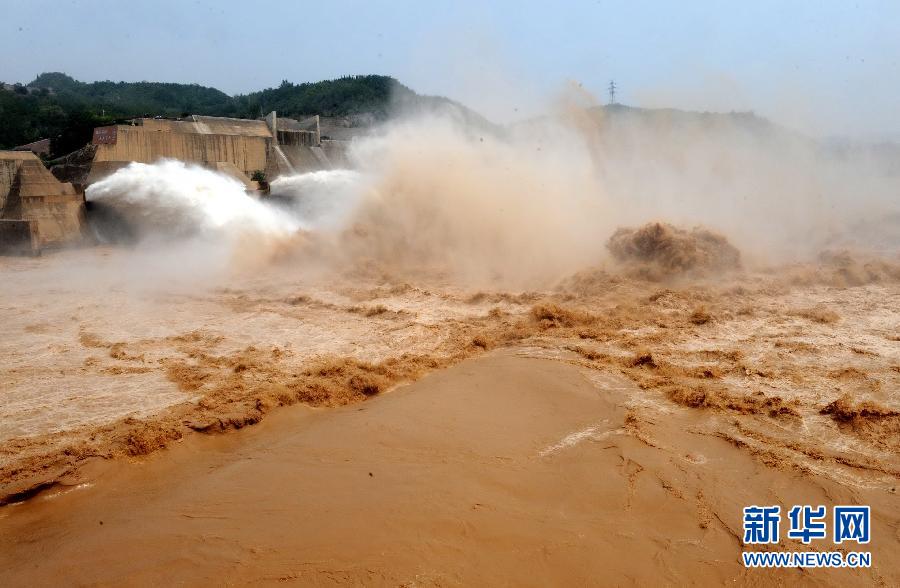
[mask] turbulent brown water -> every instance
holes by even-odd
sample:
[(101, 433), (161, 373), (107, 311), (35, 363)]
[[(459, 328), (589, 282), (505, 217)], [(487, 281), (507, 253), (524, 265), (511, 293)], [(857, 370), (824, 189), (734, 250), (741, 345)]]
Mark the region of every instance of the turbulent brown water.
[[(364, 267), (326, 278), (302, 271), (289, 259), (203, 285), (135, 284), (127, 269), (135, 253), (115, 248), (66, 252), (41, 259), (3, 260), (3, 273), (17, 277), (2, 284), (7, 337), (2, 341), (0, 471), (8, 495), (41, 480), (63, 477), (91, 457), (144, 454), (189, 434), (239, 428), (257, 421), (277, 406), (301, 402), (320, 407), (359, 402), (430, 371), (497, 347), (515, 347), (589, 368), (599, 377), (624, 376), (640, 385), (630, 403), (637, 419), (658, 419), (683, 406), (706, 414), (708, 433), (726, 438), (772, 465), (821, 472), (853, 484), (893, 485), (900, 474), (900, 343), (900, 285), (896, 261), (831, 254), (817, 263), (662, 282), (645, 279), (632, 265), (585, 269), (543, 290), (469, 289), (432, 276), (413, 282)], [(66, 274), (72, 266), (83, 268), (76, 276)]]

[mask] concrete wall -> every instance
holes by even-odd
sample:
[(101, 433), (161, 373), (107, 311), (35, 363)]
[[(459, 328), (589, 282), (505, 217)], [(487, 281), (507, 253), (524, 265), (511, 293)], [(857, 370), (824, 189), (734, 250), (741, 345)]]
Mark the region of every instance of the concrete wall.
[(185, 127), (179, 127), (184, 132), (207, 134), (253, 136), (267, 138), (273, 136), (265, 120), (240, 119), (223, 117), (215, 117), (196, 115), (192, 115), (186, 123), (194, 125), (192, 130)]
[(7, 204), (9, 193), (16, 179), (21, 160), (15, 159), (11, 158), (0, 158), (0, 218), (2, 216)]
[(206, 134), (153, 130), (140, 126), (119, 125), (117, 129), (116, 144), (98, 144), (94, 164), (104, 162), (128, 162), (132, 161), (151, 163), (161, 158), (173, 158), (188, 162), (203, 163), (228, 162), (249, 176), (256, 170), (266, 170), (270, 159), (268, 155), (273, 143), (273, 138), (254, 135), (232, 135)]
[(37, 229), (35, 221), (21, 220), (0, 219), (0, 253), (18, 255), (33, 255), (40, 252), (40, 248)]
[(319, 141), (318, 134), (314, 131), (292, 130), (277, 130), (277, 136), (279, 145), (284, 146), (319, 146)]
[[(81, 241), (84, 210), (83, 197), (68, 183), (59, 182), (32, 152), (0, 152), (0, 218), (7, 220), (31, 221), (38, 246), (58, 246)], [(20, 230), (7, 228), (8, 231)]]
[(321, 143), (321, 148), (331, 162), (332, 166), (336, 168), (350, 168), (351, 164), (348, 157), (348, 153), (350, 141), (323, 140)]
[(286, 161), (279, 160), (278, 170), (277, 175), (286, 175), (296, 173), (303, 173), (328, 169), (332, 168), (327, 160), (323, 162), (314, 151), (315, 147), (292, 145), (290, 146), (282, 146), (281, 150), (285, 157)]
[(271, 132), (266, 122), (259, 120), (193, 115), (184, 120), (154, 119), (146, 118), (137, 120), (135, 125), (128, 125), (131, 129), (136, 126), (148, 131), (163, 131), (192, 134), (237, 135), (270, 138)]

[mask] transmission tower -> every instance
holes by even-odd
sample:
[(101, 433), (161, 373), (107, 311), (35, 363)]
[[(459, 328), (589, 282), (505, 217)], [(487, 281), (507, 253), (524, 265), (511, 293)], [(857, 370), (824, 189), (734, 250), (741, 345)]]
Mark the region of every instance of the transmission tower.
[(611, 80), (608, 87), (609, 97), (609, 102), (611, 105), (616, 104), (615, 96), (616, 88), (615, 81)]

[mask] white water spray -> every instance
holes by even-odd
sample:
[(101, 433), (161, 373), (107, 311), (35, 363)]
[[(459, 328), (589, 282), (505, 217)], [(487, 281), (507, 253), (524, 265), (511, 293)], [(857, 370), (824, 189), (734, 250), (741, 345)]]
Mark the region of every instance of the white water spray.
[(233, 237), (250, 232), (274, 236), (286, 236), (302, 227), (296, 218), (282, 213), (246, 193), (244, 186), (235, 179), (219, 173), (173, 160), (164, 160), (154, 164), (133, 163), (88, 188), (86, 195), (88, 201), (106, 206), (130, 226), (138, 239), (158, 237), (201, 237), (213, 240)]
[(330, 230), (343, 228), (360, 201), (363, 193), (363, 180), (360, 173), (350, 170), (327, 170), (282, 177), (273, 181), (271, 185), (271, 199), (300, 222), (307, 229)]

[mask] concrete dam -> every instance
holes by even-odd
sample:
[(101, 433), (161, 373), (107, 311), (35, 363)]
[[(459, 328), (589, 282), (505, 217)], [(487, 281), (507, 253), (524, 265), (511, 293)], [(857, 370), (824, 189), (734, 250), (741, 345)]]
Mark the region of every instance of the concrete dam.
[(126, 123), (95, 128), (91, 143), (48, 170), (34, 153), (23, 151), (0, 152), (0, 253), (37, 254), (43, 249), (67, 246), (83, 242), (90, 232), (86, 230), (86, 214), (93, 214), (91, 203), (85, 201), (85, 189), (134, 162), (152, 164), (164, 159), (172, 159), (210, 169), (239, 181), (251, 193), (265, 193), (268, 180), (283, 176), (347, 167), (347, 148), (354, 137), (367, 131), (367, 127), (353, 126), (349, 119), (311, 116), (300, 119), (281, 117), (272, 112), (258, 120), (191, 115), (177, 120), (154, 118), (135, 118)]
[(95, 151), (87, 185), (132, 162), (151, 163), (163, 158), (176, 159), (242, 174), (246, 182), (259, 171), (268, 178), (346, 166), (346, 147), (354, 135), (360, 133), (361, 127), (351, 127), (344, 119), (324, 118), (317, 115), (300, 120), (281, 117), (272, 112), (262, 120), (237, 119), (194, 115), (179, 120), (136, 118), (129, 124), (95, 128), (92, 144)]

